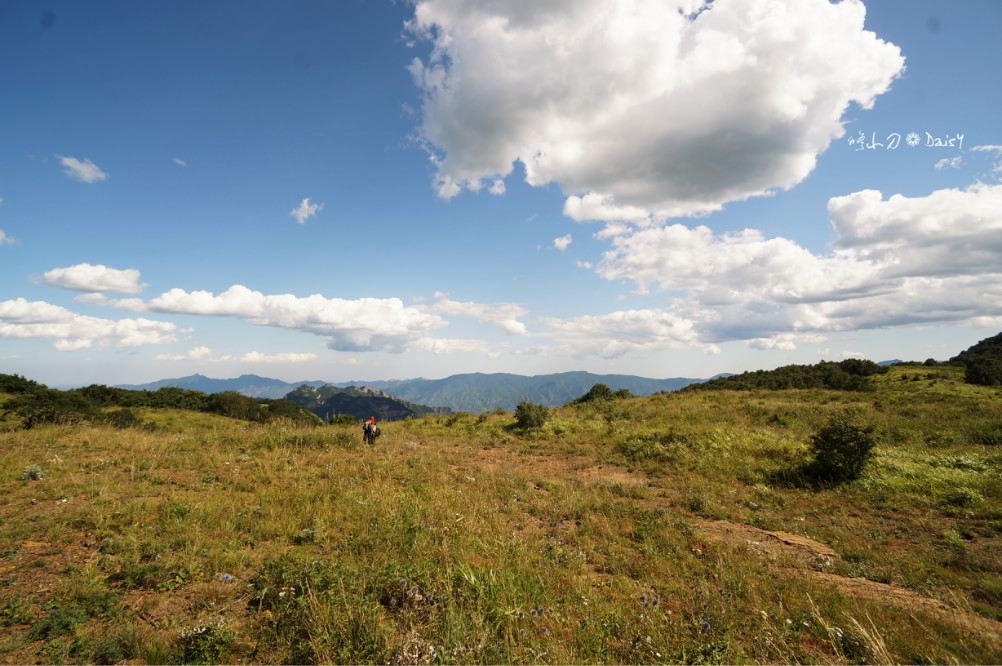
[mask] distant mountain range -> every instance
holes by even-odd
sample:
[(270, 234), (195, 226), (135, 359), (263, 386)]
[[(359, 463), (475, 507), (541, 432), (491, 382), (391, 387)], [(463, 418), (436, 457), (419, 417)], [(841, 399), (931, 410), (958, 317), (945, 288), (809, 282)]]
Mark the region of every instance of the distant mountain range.
[(115, 387), (130, 390), (156, 390), (163, 387), (174, 387), (210, 393), (218, 393), (226, 391), (234, 391), (250, 397), (279, 399), (295, 388), (304, 384), (315, 387), (321, 387), (329, 382), (314, 380), (291, 383), (250, 374), (246, 374), (236, 378), (226, 379), (216, 379), (196, 374), (180, 378), (164, 379), (145, 384), (123, 384)]
[(362, 387), (381, 390), (398, 399), (423, 406), (447, 407), (453, 410), (475, 413), (497, 409), (514, 410), (518, 402), (524, 400), (551, 406), (562, 405), (584, 394), (596, 383), (604, 384), (614, 391), (625, 388), (635, 395), (648, 395), (664, 391), (673, 391), (705, 379), (683, 378), (654, 379), (630, 375), (609, 374), (603, 375), (580, 371), (544, 375), (528, 376), (504, 373), (485, 374), (479, 373), (453, 375), (442, 379), (418, 379), (373, 381), (329, 382), (317, 380), (289, 382), (252, 375), (245, 375), (230, 379), (213, 379), (198, 374), (180, 378), (162, 380), (140, 385), (118, 385), (119, 388), (135, 390), (155, 390), (165, 386), (189, 389), (209, 393), (233, 391), (255, 398), (284, 398), (303, 384), (316, 390), (328, 385), (339, 388)]
[(581, 396), (597, 383), (605, 384), (614, 391), (625, 388), (635, 395), (648, 395), (664, 391), (672, 391), (703, 380), (687, 378), (653, 379), (630, 375), (602, 375), (579, 371), (542, 375), (528, 376), (505, 373), (486, 374), (482, 373), (461, 374), (439, 379), (413, 379), (365, 382), (367, 386), (379, 388), (398, 398), (423, 404), (448, 407), (454, 410), (475, 413), (497, 409), (514, 410), (519, 401), (529, 401), (550, 406), (559, 406)]

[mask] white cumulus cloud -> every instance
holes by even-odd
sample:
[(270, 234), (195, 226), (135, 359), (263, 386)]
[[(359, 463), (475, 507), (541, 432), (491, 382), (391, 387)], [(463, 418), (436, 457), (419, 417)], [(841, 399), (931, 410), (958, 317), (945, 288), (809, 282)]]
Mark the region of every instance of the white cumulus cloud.
[(564, 251), (571, 244), (572, 240), (572, 234), (566, 234), (566, 235), (553, 239), (553, 246), (560, 251)]
[(6, 235), (2, 229), (0, 229), (0, 246), (5, 245), (14, 245), (15, 239)]
[(785, 238), (766, 238), (755, 229), (717, 235), (704, 226), (689, 228), (679, 224), (635, 229), (626, 225), (610, 225), (606, 234), (613, 244), (594, 271), (608, 280), (633, 280), (641, 291), (655, 290), (676, 293), (665, 308), (546, 322), (551, 335), (565, 333), (572, 342), (579, 336), (608, 355), (617, 351), (744, 340), (756, 348), (790, 350), (798, 344), (822, 342), (826, 332), (918, 325), (959, 323), (975, 325), (1002, 317), (1002, 185), (977, 184), (965, 189), (943, 189), (922, 197), (884, 196), (879, 191), (866, 190), (829, 200), (828, 214), (837, 236), (831, 254), (817, 255)]
[(410, 32), (433, 45), (429, 57), (411, 61), (410, 72), (423, 95), (419, 133), (437, 171), (435, 185), (442, 198), (480, 187), (483, 180), (506, 177), (520, 161), (532, 186), (556, 183), (569, 196), (564, 212), (576, 219), (630, 219), (692, 215), (718, 210), (723, 204), (795, 186), (813, 170), (818, 155), (844, 134), (841, 117), (852, 103), (868, 109), (902, 71), (905, 63), (898, 48), (864, 29), (865, 6), (858, 0), (765, 0), (665, 1), (552, 0), (547, 2), (500, 2), (484, 0), (417, 0)]
[(87, 262), (69, 267), (55, 268), (46, 272), (43, 276), (45, 283), (51, 286), (77, 291), (90, 292), (111, 292), (133, 294), (141, 292), (147, 285), (139, 283), (140, 273), (137, 269), (126, 269), (122, 270), (107, 267), (103, 265), (92, 265)]
[(311, 217), (316, 215), (323, 208), (323, 204), (310, 204), (310, 198), (304, 198), (298, 206), (290, 212), (290, 216), (294, 216), (299, 224), (305, 224), (306, 220)]
[(108, 178), (108, 174), (88, 159), (81, 161), (74, 157), (56, 155), (56, 157), (64, 167), (64, 173), (71, 178), (86, 183), (92, 183), (102, 181)]
[(41, 301), (28, 301), (22, 298), (0, 302), (0, 338), (24, 339), (29, 338), (54, 338), (53, 347), (60, 351), (71, 351), (93, 347), (131, 347), (152, 344), (168, 344), (176, 342), (175, 325), (167, 322), (153, 321), (143, 318), (113, 320), (80, 315), (61, 307)]
[(186, 291), (175, 288), (145, 302), (135, 299), (109, 302), (114, 306), (135, 311), (231, 317), (246, 320), (255, 325), (270, 326), (307, 332), (326, 337), (329, 348), (342, 351), (403, 351), (409, 343), (447, 324), (440, 316), (416, 307), (405, 307), (399, 298), (364, 298), (353, 300), (327, 298), (318, 294), (302, 298), (289, 294), (267, 295), (240, 285), (235, 285), (218, 295), (207, 291)]

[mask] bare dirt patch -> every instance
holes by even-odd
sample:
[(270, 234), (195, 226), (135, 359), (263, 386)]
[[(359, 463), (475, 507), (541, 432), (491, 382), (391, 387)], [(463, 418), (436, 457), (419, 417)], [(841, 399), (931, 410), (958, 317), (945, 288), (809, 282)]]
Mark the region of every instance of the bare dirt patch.
[(743, 524), (720, 520), (698, 522), (697, 527), (707, 538), (711, 540), (746, 546), (754, 552), (773, 560), (789, 558), (807, 565), (829, 566), (838, 556), (834, 550), (821, 543), (805, 537), (780, 531), (769, 531)]

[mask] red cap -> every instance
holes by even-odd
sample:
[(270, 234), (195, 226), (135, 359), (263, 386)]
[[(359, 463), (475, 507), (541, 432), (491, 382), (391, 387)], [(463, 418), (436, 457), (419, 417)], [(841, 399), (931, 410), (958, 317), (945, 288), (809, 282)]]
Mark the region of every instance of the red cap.
[(375, 418), (376, 417), (372, 416), (370, 418), (370, 423), (374, 424), (375, 422)]

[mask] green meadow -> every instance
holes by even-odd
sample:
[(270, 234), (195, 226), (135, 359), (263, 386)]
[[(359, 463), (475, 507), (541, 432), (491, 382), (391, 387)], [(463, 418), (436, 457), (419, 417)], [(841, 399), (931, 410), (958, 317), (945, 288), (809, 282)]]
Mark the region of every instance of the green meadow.
[[(7, 663), (836, 663), (1000, 663), (1002, 649), (1002, 390), (964, 384), (962, 367), (901, 365), (871, 379), (876, 390), (697, 391), (599, 400), (549, 410), (541, 428), (520, 427), (513, 412), (450, 415), (381, 423), (382, 435), (372, 449), (361, 444), (361, 427), (249, 421), (177, 409), (135, 408), (136, 424), (43, 424), (26, 430), (14, 413), (0, 424), (0, 661)], [(808, 475), (811, 437), (838, 413), (871, 427), (876, 444), (859, 478), (837, 483)]]

